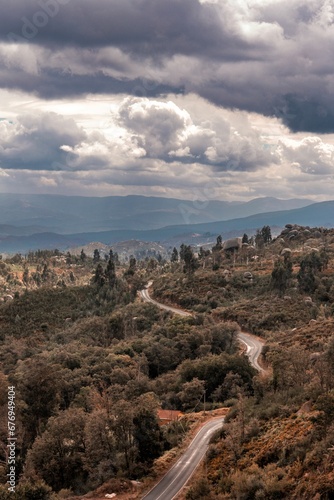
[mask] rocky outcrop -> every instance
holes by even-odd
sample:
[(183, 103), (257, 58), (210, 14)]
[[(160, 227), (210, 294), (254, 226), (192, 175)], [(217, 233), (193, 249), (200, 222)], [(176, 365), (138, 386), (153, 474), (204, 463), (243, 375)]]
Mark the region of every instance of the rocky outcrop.
[(242, 238), (240, 237), (236, 237), (238, 238), (234, 238), (226, 240), (223, 245), (223, 250), (226, 251), (230, 251), (239, 250), (242, 246)]
[(302, 244), (311, 242), (315, 242), (315, 244), (319, 244), (319, 240), (330, 231), (330, 229), (324, 228), (312, 228), (308, 226), (304, 227), (296, 224), (286, 224), (280, 235), (276, 239), (275, 241), (281, 244), (300, 243)]

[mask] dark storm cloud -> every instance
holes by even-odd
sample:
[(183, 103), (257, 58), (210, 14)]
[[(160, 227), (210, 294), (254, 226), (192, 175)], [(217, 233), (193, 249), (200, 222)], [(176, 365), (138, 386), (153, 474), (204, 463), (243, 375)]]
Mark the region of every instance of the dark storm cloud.
[[(30, 47), (31, 52), (36, 54), (36, 71), (29, 73), (24, 64), (13, 66), (11, 55), (0, 71), (0, 85), (4, 88), (15, 88), (34, 93), (46, 98), (71, 96), (89, 93), (124, 94), (153, 97), (168, 93), (195, 93), (218, 105), (278, 117), (293, 131), (304, 131), (324, 133), (334, 132), (334, 120), (332, 48), (334, 44), (334, 16), (331, 4), (328, 0), (285, 0), (263, 4), (250, 2), (246, 4), (227, 0), (214, 4), (191, 0), (56, 0), (14, 1), (0, 0), (0, 41), (10, 46), (9, 42), (17, 41)], [(142, 84), (148, 74), (153, 82), (149, 85)]]
[(1, 88), (16, 89), (31, 93), (36, 94), (45, 99), (60, 98), (65, 96), (69, 97), (87, 93), (106, 94), (128, 94), (140, 97), (145, 96), (152, 97), (169, 93), (183, 93), (184, 89), (157, 83), (146, 85), (144, 81), (138, 78), (134, 79), (116, 78), (105, 74), (101, 71), (91, 74), (80, 75), (54, 69), (41, 69), (38, 74), (29, 73), (20, 68), (16, 68), (5, 71), (0, 67)]
[(209, 4), (202, 4), (197, 0), (98, 0), (39, 0), (28, 3), (24, 0), (17, 0), (14, 5), (8, 6), (7, 0), (0, 0), (0, 8), (2, 15), (0, 21), (0, 32), (2, 40), (24, 39), (35, 44), (47, 46), (57, 46), (96, 47), (115, 46), (138, 57), (158, 57), (175, 54), (196, 55), (202, 54), (208, 57), (220, 58), (223, 50), (224, 57), (231, 60), (249, 58), (251, 53), (245, 51), (247, 44), (233, 34), (229, 29), (229, 20), (226, 18), (224, 23), (218, 16), (216, 6)]
[(6, 169), (49, 170), (69, 169), (69, 155), (61, 148), (64, 146), (72, 147), (86, 138), (85, 132), (80, 129), (72, 119), (63, 117), (54, 113), (40, 113), (36, 114), (27, 114), (20, 117), (15, 122), (9, 121), (0, 121), (0, 167)]
[(283, 120), (287, 123), (293, 132), (297, 132), (301, 130), (306, 130), (315, 133), (325, 133), (333, 131), (334, 117), (334, 111), (333, 106), (329, 107), (325, 99), (314, 97), (309, 98), (296, 95), (288, 95), (284, 97), (284, 104), (281, 110)]

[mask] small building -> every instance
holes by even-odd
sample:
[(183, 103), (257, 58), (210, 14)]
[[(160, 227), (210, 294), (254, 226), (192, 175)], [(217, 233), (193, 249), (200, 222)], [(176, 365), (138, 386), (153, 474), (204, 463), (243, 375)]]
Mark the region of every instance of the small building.
[(183, 415), (183, 413), (177, 410), (167, 410), (159, 409), (157, 412), (158, 421), (159, 425), (166, 425), (174, 421), (178, 421)]

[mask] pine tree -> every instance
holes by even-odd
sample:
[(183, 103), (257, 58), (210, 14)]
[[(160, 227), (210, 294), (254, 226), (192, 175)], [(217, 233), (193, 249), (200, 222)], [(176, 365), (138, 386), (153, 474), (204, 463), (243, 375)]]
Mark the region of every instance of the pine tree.
[(184, 253), (184, 266), (183, 271), (188, 274), (193, 274), (197, 267), (197, 261), (190, 246), (188, 245), (189, 246), (185, 246)]
[(279, 294), (283, 294), (288, 286), (290, 280), (292, 276), (292, 263), (290, 259), (284, 259), (284, 261), (280, 260), (276, 261), (271, 276), (271, 286), (279, 292)]
[(172, 263), (174, 262), (178, 262), (179, 258), (179, 255), (177, 250), (174, 246), (171, 257), (171, 261)]
[(222, 250), (223, 245), (222, 244), (222, 237), (220, 234), (216, 239), (216, 244), (212, 247), (212, 251), (218, 251)]
[(82, 248), (80, 255), (80, 259), (82, 262), (86, 261), (87, 256)]
[(93, 278), (93, 283), (95, 283), (98, 287), (102, 287), (105, 283), (105, 275), (101, 264), (99, 263), (96, 268), (94, 277)]
[(263, 227), (261, 230), (261, 234), (263, 238), (264, 243), (265, 245), (272, 241), (271, 229), (269, 225), (265, 225), (267, 226), (263, 226)]
[(93, 261), (95, 262), (99, 262), (100, 260), (100, 253), (98, 249), (95, 249), (94, 252), (93, 257)]
[(116, 282), (116, 278), (115, 263), (110, 259), (109, 259), (106, 270), (105, 275), (106, 280), (110, 287), (114, 287)]

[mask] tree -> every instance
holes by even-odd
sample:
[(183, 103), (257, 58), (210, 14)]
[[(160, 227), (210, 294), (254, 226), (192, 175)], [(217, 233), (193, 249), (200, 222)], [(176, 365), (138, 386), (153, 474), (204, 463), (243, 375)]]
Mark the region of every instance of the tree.
[(45, 264), (43, 268), (43, 269), (42, 273), (41, 278), (43, 282), (46, 282), (50, 276), (51, 273), (49, 269), (48, 264)]
[(318, 398), (315, 405), (316, 409), (321, 412), (318, 416), (316, 420), (319, 429), (322, 434), (326, 436), (328, 427), (334, 422), (334, 392), (330, 391), (325, 394), (321, 394)]
[(261, 248), (265, 245), (266, 245), (272, 241), (271, 229), (270, 226), (266, 225), (267, 226), (263, 226), (261, 230), (257, 230), (255, 237), (255, 243), (257, 247)]
[(49, 418), (53, 415), (60, 402), (60, 394), (62, 383), (62, 379), (57, 368), (52, 366), (43, 358), (34, 357), (23, 362), (20, 366), (20, 370), (17, 375), (17, 387), (20, 392), (21, 397), (25, 404), (22, 414), (24, 429), (26, 435), (24, 444), (28, 447), (46, 423)]
[(184, 264), (183, 271), (188, 274), (193, 274), (197, 267), (197, 261), (191, 248), (189, 244), (188, 246), (185, 246), (184, 251)]
[(80, 259), (83, 263), (84, 261), (85, 263), (87, 256), (82, 248), (80, 255)]
[(178, 262), (179, 258), (179, 255), (177, 250), (174, 246), (171, 257), (171, 261), (172, 263), (174, 262)]
[(273, 270), (271, 274), (271, 286), (278, 291), (281, 296), (284, 293), (288, 286), (290, 280), (292, 276), (292, 263), (289, 257), (283, 260), (280, 259), (275, 262)]
[(86, 449), (85, 458), (86, 470), (88, 470), (89, 478), (93, 485), (98, 486), (116, 475), (119, 469), (119, 465), (117, 461), (116, 454), (115, 438), (113, 434), (110, 430), (112, 425), (112, 420), (104, 409), (97, 409), (87, 417), (85, 429), (85, 443)]
[(28, 454), (27, 463), (34, 468), (37, 474), (41, 478), (56, 491), (67, 488), (81, 489), (84, 483), (86, 477), (86, 473), (84, 469), (85, 445), (85, 436), (84, 431), (86, 419), (86, 415), (83, 410), (75, 408), (66, 410), (62, 412), (56, 417), (50, 418), (45, 431), (41, 436), (37, 438)]
[(131, 254), (129, 261), (129, 266), (127, 270), (125, 271), (124, 275), (127, 276), (132, 276), (135, 274), (137, 263), (136, 258), (132, 255)]
[(105, 273), (105, 278), (110, 287), (114, 287), (116, 283), (116, 277), (115, 264), (113, 260), (109, 259)]
[(194, 378), (204, 380), (208, 398), (209, 399), (214, 390), (222, 384), (228, 372), (232, 371), (235, 373), (239, 374), (243, 381), (245, 387), (251, 388), (252, 384), (252, 378), (256, 371), (250, 366), (248, 358), (237, 355), (231, 356), (223, 353), (220, 355), (210, 355), (204, 358), (193, 360), (187, 360), (182, 363), (180, 367), (180, 373), (182, 381), (186, 382), (190, 381)]
[(115, 263), (116, 259), (113, 251), (112, 248), (110, 248), (109, 253), (109, 260)]
[(120, 264), (119, 256), (117, 252), (115, 252), (113, 253), (115, 265), (117, 266), (121, 265)]
[(94, 249), (93, 260), (95, 262), (99, 262), (100, 260), (100, 253), (98, 249)]
[(22, 279), (24, 284), (27, 286), (29, 283), (29, 269), (30, 268), (26, 267), (25, 266)]
[(93, 283), (97, 285), (98, 287), (102, 287), (105, 283), (105, 273), (104, 273), (102, 265), (99, 263), (96, 268), (95, 273), (93, 279)]
[(205, 382), (195, 377), (189, 382), (183, 383), (183, 389), (177, 395), (181, 402), (183, 410), (193, 410), (198, 404), (204, 395), (205, 386)]
[(229, 371), (226, 376), (223, 383), (213, 392), (213, 398), (214, 400), (222, 402), (228, 399), (233, 398), (237, 398), (239, 393), (242, 391), (245, 393), (244, 384), (239, 374), (233, 373), (235, 372)]
[(296, 347), (295, 346), (287, 348), (278, 347), (273, 351), (268, 353), (268, 359), (272, 365), (273, 369), (273, 382), (274, 390), (279, 389), (283, 391), (291, 387), (299, 387), (300, 389), (309, 383), (311, 374), (309, 370), (310, 362), (310, 357), (306, 350), (300, 346)]
[(134, 256), (130, 256), (129, 265), (129, 269), (133, 270), (134, 271), (135, 271), (137, 263), (137, 262)]
[(183, 242), (180, 247), (180, 253), (179, 251), (180, 260), (183, 261), (184, 261), (185, 252), (186, 246)]
[(242, 238), (242, 243), (249, 244), (249, 238), (247, 234), (245, 232)]
[(212, 251), (215, 252), (220, 252), (218, 251), (222, 250), (223, 245), (222, 244), (222, 237), (220, 234), (216, 239), (216, 244), (212, 247)]
[(199, 260), (203, 260), (204, 259), (208, 256), (210, 255), (210, 250), (206, 250), (201, 246), (199, 250), (198, 256)]
[(255, 245), (260, 249), (264, 247), (264, 239), (262, 234), (260, 230), (258, 230), (256, 231), (255, 240)]
[(121, 400), (113, 405), (112, 411), (114, 418), (112, 422), (111, 429), (114, 434), (115, 438), (116, 449), (123, 456), (123, 466), (129, 474), (132, 471), (137, 454), (138, 451), (135, 445), (134, 435), (133, 437), (134, 427), (133, 419), (134, 417), (134, 410), (132, 402)]
[(321, 271), (323, 267), (323, 263), (320, 257), (317, 252), (312, 252), (311, 254), (307, 255), (302, 259), (300, 263), (300, 267), (299, 271), (297, 275), (298, 283), (301, 290), (309, 293), (313, 293), (317, 286), (316, 282), (316, 278), (317, 274)]
[(156, 412), (156, 408), (152, 408), (145, 400), (143, 395), (140, 399), (141, 403), (136, 412), (133, 420), (134, 426), (134, 439), (138, 448), (138, 457), (141, 462), (151, 466), (154, 459), (160, 456), (163, 450), (163, 435), (158, 423)]
[(262, 227), (261, 232), (264, 242), (265, 245), (272, 241), (271, 229), (269, 225), (266, 225)]

